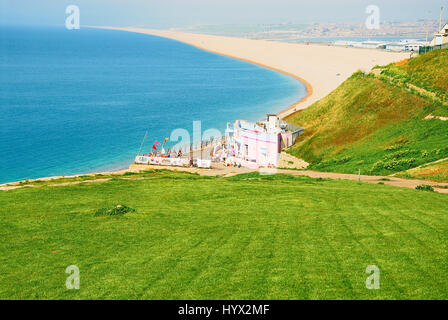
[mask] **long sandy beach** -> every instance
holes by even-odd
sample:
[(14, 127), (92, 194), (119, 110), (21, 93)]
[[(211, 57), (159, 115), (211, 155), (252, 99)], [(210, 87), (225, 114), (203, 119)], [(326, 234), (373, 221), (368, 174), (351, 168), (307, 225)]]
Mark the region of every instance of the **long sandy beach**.
[(408, 53), (389, 52), (378, 50), (338, 47), (315, 44), (289, 43), (274, 41), (254, 40), (242, 38), (217, 36), (173, 31), (156, 30), (128, 27), (124, 28), (114, 27), (97, 27), (104, 29), (118, 30), (152, 35), (176, 40), (199, 48), (208, 51), (250, 62), (288, 74), (300, 80), (307, 86), (308, 96), (292, 106), (285, 106), (285, 110), (279, 113), (282, 118), (298, 110), (306, 108), (315, 102), (323, 98), (338, 87), (345, 80), (358, 70), (369, 72), (376, 65), (384, 65), (410, 57)]

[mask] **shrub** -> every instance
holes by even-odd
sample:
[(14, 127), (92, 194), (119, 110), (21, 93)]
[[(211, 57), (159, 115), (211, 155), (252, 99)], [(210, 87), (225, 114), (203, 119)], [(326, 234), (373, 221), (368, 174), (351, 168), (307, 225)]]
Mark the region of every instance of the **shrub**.
[(380, 160), (375, 163), (374, 164), (371, 170), (373, 172), (378, 171), (384, 169), (384, 161)]
[(411, 154), (412, 153), (411, 151), (406, 149), (406, 150), (397, 151), (391, 154), (385, 156), (384, 159), (385, 160), (392, 160), (399, 159)]
[(103, 208), (99, 209), (95, 212), (95, 216), (118, 216), (123, 215), (127, 213), (132, 213), (136, 212), (136, 210), (125, 205), (120, 205), (120, 204), (110, 208)]
[(347, 156), (344, 157), (336, 161), (340, 164), (343, 164), (351, 160), (351, 157)]
[(398, 144), (394, 145), (384, 148), (385, 151), (394, 151), (399, 149), (403, 146), (401, 145)]
[(381, 160), (377, 161), (373, 166), (371, 171), (373, 172), (377, 172), (383, 170), (393, 171), (400, 170), (406, 170), (412, 167), (416, 160), (415, 158), (411, 158), (407, 159), (393, 159), (385, 161)]
[(139, 174), (137, 173), (128, 171), (124, 173), (123, 176), (131, 176)]
[(434, 192), (434, 188), (432, 186), (428, 185), (419, 185), (414, 189), (424, 191)]

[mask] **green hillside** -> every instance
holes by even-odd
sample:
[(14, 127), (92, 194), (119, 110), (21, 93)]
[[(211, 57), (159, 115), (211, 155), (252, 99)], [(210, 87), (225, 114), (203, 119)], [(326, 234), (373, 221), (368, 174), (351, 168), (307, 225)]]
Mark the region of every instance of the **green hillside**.
[[(282, 175), (261, 176), (256, 173), (237, 176), (231, 178), (203, 177), (191, 174), (161, 171), (118, 177), (106, 182), (88, 182), (67, 186), (38, 186), (0, 192), (0, 299), (310, 299), (448, 299), (447, 259), (448, 203), (444, 194), (348, 181), (315, 179)], [(66, 268), (72, 264), (80, 268), (80, 290), (66, 290)], [(380, 290), (366, 290), (366, 267), (375, 264), (380, 270)], [(123, 215), (109, 216), (102, 208), (115, 208), (119, 204), (136, 209)]]
[[(410, 82), (404, 82), (385, 74), (386, 67), (381, 75), (356, 73), (328, 96), (303, 111), (294, 114), (285, 120), (305, 128), (305, 132), (288, 152), (311, 163), (310, 169), (348, 173), (353, 173), (361, 169), (364, 174), (389, 174), (409, 169), (448, 156), (448, 122), (437, 119), (423, 120), (427, 115), (448, 116), (448, 108), (439, 97), (434, 99), (427, 93), (409, 87)], [(447, 49), (438, 53), (434, 51), (427, 55), (437, 57), (431, 60), (431, 67), (412, 73), (412, 78), (421, 74), (428, 78), (433, 66), (438, 65), (441, 58), (448, 65)], [(420, 56), (397, 68), (413, 70), (414, 67), (426, 63), (428, 56)], [(440, 74), (440, 78), (446, 77), (446, 74)], [(438, 80), (430, 83), (443, 83)]]
[(396, 76), (396, 77), (432, 92), (447, 94), (448, 92), (448, 49), (436, 50), (417, 57), (404, 64), (400, 65), (391, 64), (385, 67), (384, 68), (383, 74), (387, 75)]

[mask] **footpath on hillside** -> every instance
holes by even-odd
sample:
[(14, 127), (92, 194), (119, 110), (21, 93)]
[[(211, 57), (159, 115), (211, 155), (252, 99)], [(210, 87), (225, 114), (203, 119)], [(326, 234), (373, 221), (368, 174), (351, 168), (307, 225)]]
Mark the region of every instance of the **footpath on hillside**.
[[(228, 167), (222, 164), (214, 164), (211, 169), (204, 169), (192, 167), (172, 167), (153, 165), (144, 165), (132, 164), (128, 170), (124, 170), (110, 174), (115, 174), (129, 180), (145, 179), (141, 177), (132, 177), (122, 176), (127, 172), (141, 172), (141, 171), (161, 169), (194, 173), (204, 176), (214, 176), (229, 177), (240, 174), (254, 172), (260, 172), (263, 174), (286, 174), (300, 176), (305, 176), (313, 178), (338, 179), (355, 181), (359, 180), (364, 183), (383, 184), (398, 187), (410, 188), (414, 189), (420, 185), (428, 185), (433, 187), (436, 192), (448, 194), (448, 183), (439, 183), (432, 181), (413, 179), (404, 179), (391, 176), (375, 176), (337, 173), (306, 170), (274, 169), (263, 171), (241, 167)], [(41, 187), (37, 184), (21, 184), (18, 182), (0, 185), (0, 190), (6, 191), (20, 188), (29, 187), (36, 188)], [(97, 179), (59, 183), (48, 185), (53, 187), (73, 185), (83, 183), (105, 182), (113, 178), (103, 178)], [(92, 178), (96, 175), (91, 174)], [(46, 177), (47, 181), (51, 179)], [(58, 180), (59, 177), (53, 178)]]
[[(440, 183), (432, 181), (413, 179), (405, 179), (389, 176), (375, 176), (339, 173), (325, 172), (321, 172), (308, 170), (275, 169), (277, 170), (261, 171), (262, 174), (285, 174), (303, 176), (314, 178), (337, 179), (356, 181), (360, 178), (360, 181), (375, 184), (383, 183), (386, 185), (416, 189), (415, 188), (420, 185), (426, 185), (433, 186), (436, 192), (448, 194), (448, 183)], [(170, 168), (179, 171), (186, 171), (207, 176), (221, 176), (228, 177), (240, 174), (260, 171), (255, 169), (232, 167), (227, 167), (221, 164), (217, 164), (211, 169), (187, 168)], [(130, 170), (133, 171), (138, 171), (152, 169), (166, 169), (166, 167), (159, 166), (139, 165), (131, 165)]]

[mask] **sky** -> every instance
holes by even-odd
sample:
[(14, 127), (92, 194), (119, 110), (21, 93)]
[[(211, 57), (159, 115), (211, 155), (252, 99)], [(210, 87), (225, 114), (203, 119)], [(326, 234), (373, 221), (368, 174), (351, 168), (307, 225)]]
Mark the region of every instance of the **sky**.
[(290, 22), (295, 23), (324, 22), (364, 22), (367, 17), (365, 10), (368, 5), (376, 5), (380, 7), (381, 21), (413, 21), (424, 19), (438, 20), (441, 6), (445, 6), (444, 21), (448, 20), (448, 0), (0, 0), (0, 24), (47, 25), (63, 25), (66, 19), (65, 8), (69, 5), (77, 5), (80, 10), (81, 25), (138, 26), (158, 28), (184, 27), (194, 25), (227, 24), (270, 24)]

